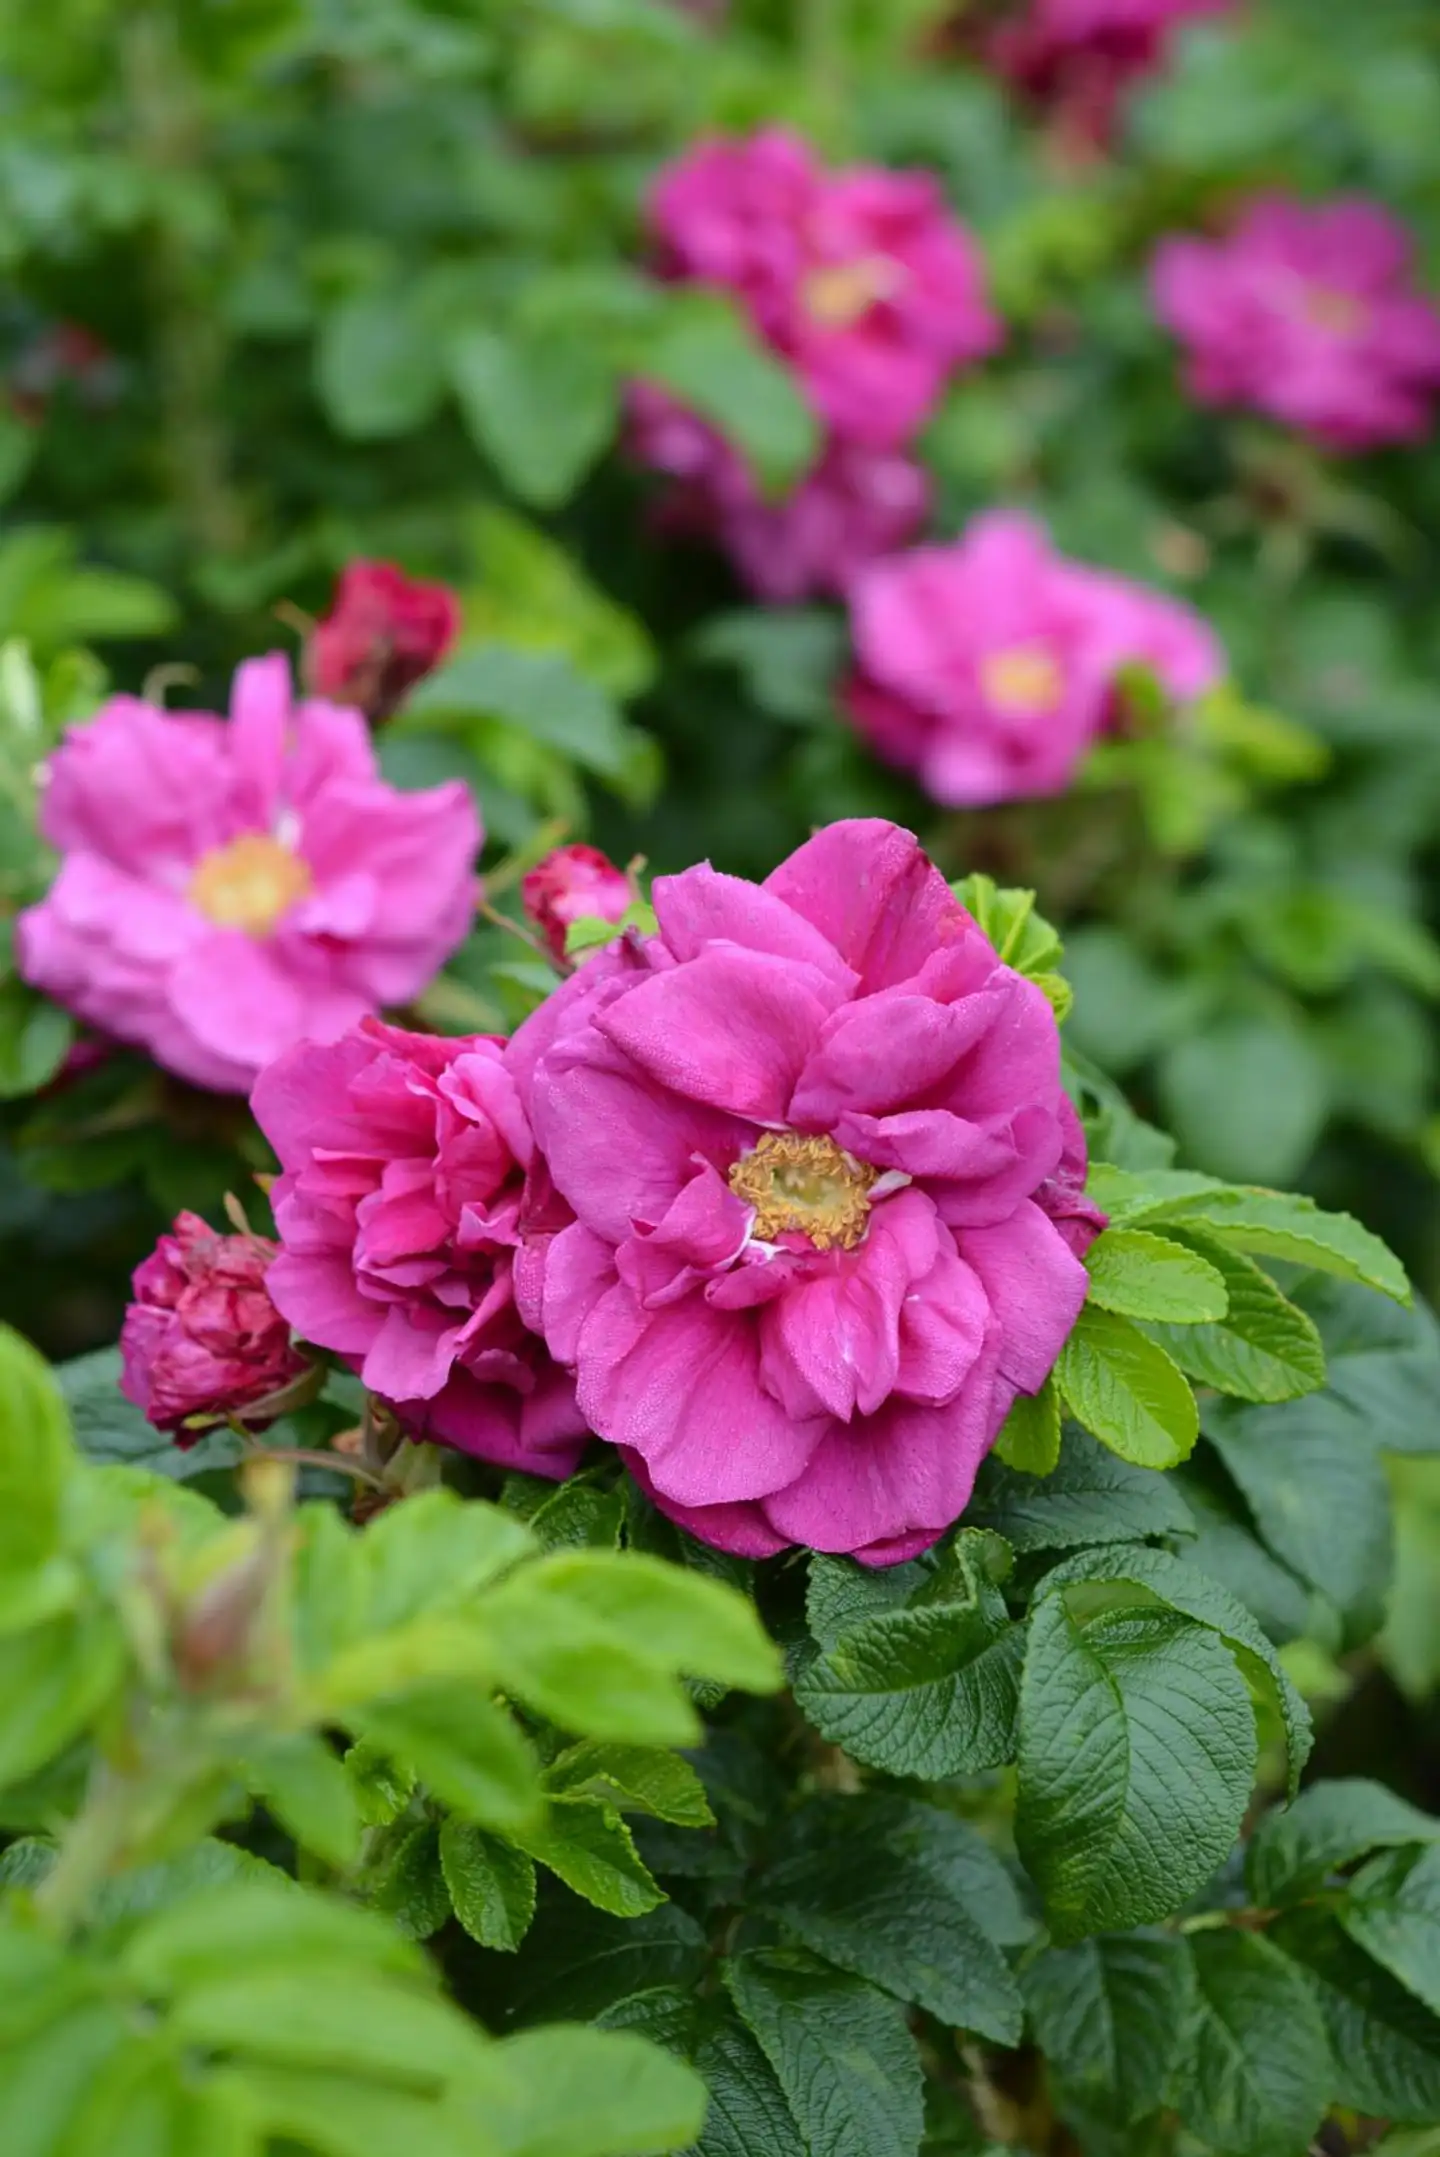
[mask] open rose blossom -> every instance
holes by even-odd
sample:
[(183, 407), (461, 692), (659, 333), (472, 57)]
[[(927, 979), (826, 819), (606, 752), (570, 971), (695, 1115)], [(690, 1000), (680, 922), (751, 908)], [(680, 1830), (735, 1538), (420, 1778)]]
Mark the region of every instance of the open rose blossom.
[(243, 664), (235, 678), (230, 721), (200, 712), (169, 713), (129, 696), (112, 697), (89, 723), (71, 730), (49, 763), (40, 821), (44, 835), (63, 857), (48, 897), (19, 917), (18, 952), (24, 977), (102, 1031), (146, 1049), (162, 1066), (203, 1087), (245, 1093), (262, 1066), (297, 1039), (334, 1039), (368, 1012), (415, 996), (463, 939), (472, 916), (480, 827), (468, 789), (457, 782), (404, 794), (380, 779), (368, 730), (359, 712), (312, 700), (292, 706), (288, 664), (275, 655)]
[(1062, 132), (1079, 147), (1104, 148), (1112, 132), (1121, 95), (1129, 84), (1163, 65), (1173, 32), (1186, 21), (1223, 12), (1230, 0), (1034, 0), (1011, 13), (990, 35), (985, 51), (996, 70), (1032, 101), (1053, 113)]
[(405, 1032), (372, 1019), (335, 1044), (295, 1046), (260, 1076), (251, 1105), (283, 1168), (271, 1194), (282, 1250), (267, 1276), (270, 1294), (300, 1335), (343, 1356), (370, 1389), (393, 1404), (411, 1434), (444, 1443), (502, 1466), (558, 1479), (573, 1470), (585, 1439), (571, 1383), (519, 1319), (511, 1286), (522, 1194), (534, 1147), (502, 1043), (489, 1038), (438, 1039)]
[(358, 560), (350, 564), (339, 578), (330, 613), (316, 625), (305, 651), (306, 684), (319, 696), (360, 708), (375, 723), (387, 719), (411, 687), (437, 666), (455, 640), (460, 626), (460, 609), (455, 594), (443, 584), (415, 581), (387, 561)]
[(654, 883), (658, 935), (630, 935), (590, 961), (516, 1033), (510, 1050), (554, 1190), (535, 1205), (519, 1275), (523, 1308), (576, 1377), (580, 1408), (668, 1515), (722, 1549), (760, 1557), (795, 1542), (889, 1564), (930, 1545), (958, 1516), (1015, 1394), (1041, 1388), (1086, 1297), (1082, 1251), (1104, 1219), (1082, 1199), (1085, 1147), (1060, 1083), (1057, 1025), (1041, 990), (1005, 966), (909, 833), (881, 821), (852, 821), (822, 830), (759, 886), (701, 866)]
[(1440, 309), (1411, 288), (1411, 245), (1402, 227), (1381, 206), (1359, 198), (1308, 204), (1276, 196), (1253, 200), (1230, 235), (1218, 240), (1173, 236), (1157, 252), (1152, 279), (1156, 311), (1187, 349), (1186, 386), (1200, 402), (1257, 409), (1339, 451), (1356, 451), (1426, 435), (1440, 388)]
[(843, 596), (858, 571), (911, 539), (922, 525), (929, 503), (929, 481), (921, 465), (901, 451), (869, 448), (839, 438), (831, 440), (816, 465), (784, 496), (766, 499), (744, 461), (719, 433), (650, 384), (636, 384), (629, 399), (629, 442), (633, 454), (652, 469), (669, 474), (676, 483), (660, 504), (658, 522), (667, 530), (710, 538), (728, 554), (739, 576), (757, 596), (779, 605), (814, 596)]
[(553, 957), (564, 960), (567, 931), (572, 923), (589, 918), (618, 924), (635, 898), (628, 877), (597, 848), (578, 842), (555, 849), (525, 874), (521, 886), (522, 903), (528, 916), (543, 933)]
[(980, 805), (1062, 792), (1116, 711), (1116, 678), (1127, 665), (1147, 668), (1175, 700), (1194, 698), (1224, 674), (1224, 655), (1208, 626), (1183, 605), (1121, 577), (1082, 566), (1055, 553), (1040, 526), (1013, 512), (993, 512), (977, 517), (957, 544), (916, 549), (872, 567), (857, 579), (850, 596), (857, 667), (844, 695), (852, 719), (883, 757), (915, 774), (933, 799), (947, 806)]
[(285, 1389), (310, 1366), (292, 1343), (290, 1329), (270, 1298), (264, 1278), (277, 1246), (254, 1233), (219, 1234), (194, 1213), (182, 1212), (133, 1276), (133, 1297), (123, 1324), (121, 1390), (157, 1428), (175, 1432), (181, 1443), (194, 1442), (199, 1430), (186, 1434), (180, 1428), (190, 1418), (222, 1419), (229, 1414), (240, 1416)]
[(695, 146), (663, 173), (650, 201), (663, 275), (733, 291), (767, 344), (794, 364), (816, 411), (842, 439), (887, 450), (907, 442), (931, 412), (950, 373), (989, 352), (1000, 342), (1000, 326), (986, 303), (980, 254), (965, 228), (948, 213), (933, 177), (864, 166), (826, 173), (803, 141), (781, 128), (766, 128), (744, 140), (711, 140)]

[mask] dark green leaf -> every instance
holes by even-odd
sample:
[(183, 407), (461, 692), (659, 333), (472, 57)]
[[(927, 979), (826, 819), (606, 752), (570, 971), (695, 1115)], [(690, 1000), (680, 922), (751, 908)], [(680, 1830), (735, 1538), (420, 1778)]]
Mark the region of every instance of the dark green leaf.
[(1193, 1966), (1186, 1942), (1157, 1932), (1099, 1936), (1066, 1948), (1049, 1948), (1021, 1971), (1021, 1982), (1036, 2038), (1050, 2068), (1068, 2086), (1120, 2124), (1132, 2123), (1158, 2108), (1189, 2017), (1193, 1987)]
[(802, 1955), (761, 1953), (742, 1956), (728, 1965), (725, 1977), (738, 2011), (768, 2059), (811, 2157), (916, 2157), (923, 2127), (920, 2064), (901, 2007), (871, 1986)]
[(564, 655), (496, 642), (466, 651), (423, 681), (407, 700), (406, 722), (433, 716), (482, 716), (503, 721), (604, 778), (614, 779), (624, 772), (631, 743), (612, 698), (593, 680), (581, 673)]
[(1331, 2095), (1333, 2071), (1319, 2008), (1302, 1974), (1267, 1940), (1247, 1931), (1227, 1930), (1197, 1933), (1191, 1941), (1195, 1970), (1192, 2017), (1187, 2033), (1187, 2056), (1172, 2087), (1172, 2100), (1186, 2126), (1210, 2148), (1242, 2157), (1293, 2157), (1308, 2146)]
[(450, 375), (469, 432), (507, 486), (525, 501), (543, 508), (554, 508), (573, 491), (614, 433), (619, 409), (616, 379), (608, 357), (596, 344), (572, 337), (506, 332), (478, 326), (466, 329), (453, 343), (449, 356)]
[(88, 1458), (99, 1463), (133, 1465), (180, 1480), (233, 1464), (239, 1457), (240, 1441), (228, 1430), (205, 1434), (192, 1446), (181, 1449), (168, 1434), (157, 1431), (119, 1391), (121, 1361), (118, 1347), (99, 1349), (56, 1366), (55, 1377), (67, 1405), (78, 1446)]
[(425, 422), (437, 408), (444, 388), (435, 339), (407, 294), (377, 289), (347, 298), (327, 316), (315, 354), (316, 384), (323, 407), (335, 428), (345, 436), (366, 440), (406, 434)]
[(741, 2023), (726, 2021), (703, 2041), (695, 2053), (695, 2065), (705, 2081), (709, 2094), (704, 2130), (696, 2145), (696, 2157), (785, 2157), (808, 2157), (807, 2148), (774, 2072), (758, 2044)]
[(1433, 2124), (1440, 2116), (1440, 2019), (1349, 1939), (1335, 1918), (1322, 1910), (1288, 1913), (1270, 1935), (1316, 1991), (1334, 2062), (1329, 2094), (1336, 2101), (1396, 2123)]
[(580, 1801), (552, 1803), (544, 1829), (530, 1829), (516, 1836), (530, 1856), (550, 1869), (576, 1893), (599, 1908), (620, 1917), (634, 1917), (654, 1908), (666, 1898), (637, 1853), (631, 1832), (613, 1806)]
[(821, 1734), (869, 1765), (894, 1773), (932, 1779), (999, 1766), (1013, 1756), (1015, 1711), (1023, 1632), (983, 1609), (956, 1604), (916, 1608), (873, 1618), (844, 1633), (832, 1648), (812, 1658), (796, 1673), (795, 1698), (803, 1713)]
[(1440, 1848), (1435, 1847), (1440, 1823), (1428, 1823), (1430, 1847), (1418, 1852), (1397, 1851), (1370, 1862), (1354, 1879), (1339, 1918), (1351, 1937), (1434, 2013), (1440, 2016)]
[(1017, 1473), (990, 1462), (983, 1471), (965, 1516), (968, 1524), (992, 1528), (1022, 1552), (1192, 1533), (1194, 1521), (1170, 1477), (1126, 1463), (1073, 1425), (1066, 1433), (1058, 1466), (1043, 1478)]

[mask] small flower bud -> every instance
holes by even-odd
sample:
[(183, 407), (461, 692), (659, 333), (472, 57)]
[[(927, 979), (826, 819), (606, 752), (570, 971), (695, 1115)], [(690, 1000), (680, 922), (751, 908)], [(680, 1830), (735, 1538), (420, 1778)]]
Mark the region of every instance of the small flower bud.
[(389, 717), (409, 689), (439, 664), (459, 632), (460, 616), (456, 597), (445, 585), (409, 579), (394, 564), (362, 560), (351, 563), (339, 579), (330, 613), (317, 624), (306, 648), (304, 669), (307, 686), (318, 696), (360, 708), (376, 724)]
[(522, 903), (532, 922), (540, 929), (553, 956), (560, 961), (565, 957), (566, 932), (572, 923), (589, 917), (619, 923), (636, 896), (626, 875), (599, 850), (586, 844), (574, 844), (555, 849), (525, 875), (521, 887)]

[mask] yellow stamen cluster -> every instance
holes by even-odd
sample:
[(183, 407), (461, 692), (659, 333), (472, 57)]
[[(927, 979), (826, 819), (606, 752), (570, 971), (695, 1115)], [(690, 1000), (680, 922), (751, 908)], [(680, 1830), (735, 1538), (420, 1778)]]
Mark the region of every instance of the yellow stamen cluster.
[(818, 1250), (855, 1248), (865, 1234), (870, 1206), (869, 1192), (878, 1170), (855, 1159), (828, 1137), (768, 1132), (730, 1167), (728, 1181), (733, 1193), (755, 1209), (754, 1236), (769, 1242), (785, 1231), (804, 1233)]
[(256, 937), (268, 935), (287, 911), (311, 890), (313, 881), (308, 864), (278, 839), (263, 833), (245, 834), (205, 854), (197, 865), (187, 893), (192, 904), (218, 926), (239, 929)]
[(988, 704), (1005, 717), (1047, 716), (1057, 709), (1064, 695), (1064, 674), (1054, 655), (1041, 645), (1021, 645), (990, 653), (980, 663), (981, 688)]
[(884, 255), (859, 257), (853, 261), (819, 266), (808, 272), (803, 281), (803, 303), (811, 319), (822, 328), (841, 330), (850, 328), (875, 304), (892, 296), (904, 282), (905, 274), (900, 265)]
[(1352, 293), (1322, 286), (1307, 288), (1302, 305), (1305, 316), (1314, 325), (1336, 336), (1348, 338), (1359, 335), (1368, 325), (1369, 310), (1364, 300)]

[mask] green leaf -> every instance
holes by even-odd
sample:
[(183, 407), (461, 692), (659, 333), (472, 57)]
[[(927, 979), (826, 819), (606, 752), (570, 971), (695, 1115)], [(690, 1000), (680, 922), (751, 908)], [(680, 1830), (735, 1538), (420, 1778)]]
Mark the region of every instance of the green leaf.
[(541, 1803), (537, 1767), (531, 1748), (509, 1716), (486, 1700), (454, 1685), (409, 1691), (401, 1698), (367, 1706), (349, 1717), (359, 1734), (390, 1752), (396, 1760), (412, 1769), (447, 1804), (477, 1824), (513, 1831), (528, 1826), (539, 1817)]
[(1048, 1594), (1033, 1612), (1020, 1696), (1019, 1786), (1015, 1833), (1021, 1858), (1043, 1895), (1052, 1930), (1062, 1943), (1088, 1932), (1117, 1929), (1170, 1915), (1202, 1886), (1234, 1845), (1252, 1788), (1258, 1749), (1254, 1713), (1243, 1678), (1223, 1642), (1203, 1626), (1172, 1612), (1121, 1610), (1082, 1627), (1060, 1594)]
[[(420, 1977), (426, 1974), (425, 1958), (381, 1919), (351, 1903), (298, 1886), (287, 1875), (267, 1870), (263, 1876), (244, 1875), (208, 1885), (182, 1875), (172, 1885), (170, 1898), (147, 1913), (128, 1935), (118, 1960), (126, 1980), (144, 1992), (164, 1996), (190, 1991), (253, 1969), (260, 1974), (278, 1965), (287, 1971), (333, 1965), (354, 1969), (391, 1970)], [(212, 1846), (230, 1858), (246, 1855), (219, 1844)]]
[(995, 1441), (995, 1452), (999, 1460), (1018, 1472), (1033, 1477), (1046, 1477), (1053, 1471), (1059, 1458), (1061, 1441), (1061, 1420), (1059, 1396), (1052, 1377), (1036, 1395), (1017, 1394)]
[(1041, 1480), (991, 1462), (984, 1468), (966, 1512), (967, 1523), (997, 1531), (1019, 1552), (1192, 1534), (1192, 1515), (1171, 1479), (1148, 1469), (1132, 1467), (1073, 1425), (1066, 1433), (1058, 1466)]
[(7, 2047), (0, 2055), (0, 2146), (8, 2157), (56, 2157), (89, 2086), (103, 2071), (106, 2063), (134, 2040), (133, 2025), (112, 2002), (97, 2002), (78, 2006), (21, 2044)]
[(1285, 1260), (1373, 1287), (1401, 1303), (1410, 1302), (1410, 1287), (1402, 1266), (1381, 1240), (1347, 1214), (1324, 1212), (1306, 1197), (1255, 1188), (1231, 1187), (1208, 1178), (1161, 1173), (1148, 1176), (1126, 1203), (1125, 1218), (1129, 1221), (1199, 1230), (1246, 1254)]
[(1198, 1415), (1191, 1387), (1170, 1357), (1126, 1319), (1087, 1305), (1062, 1350), (1054, 1375), (1063, 1399), (1078, 1421), (1122, 1458), (1145, 1468), (1167, 1468), (1188, 1457), (1198, 1434)]
[(693, 1992), (707, 1963), (710, 1943), (694, 1917), (670, 1903), (637, 1917), (621, 1920), (563, 1894), (543, 1899), (517, 1964), (505, 1964), (505, 2006), (516, 2021), (553, 2023), (556, 2019), (589, 2020), (638, 1993), (671, 1986)]
[(385, 1632), (431, 1610), (462, 1608), (473, 1595), (534, 1548), (534, 1537), (512, 1514), (442, 1487), (421, 1491), (379, 1513), (360, 1538), (361, 1623), (366, 1631)]
[(422, 1819), (398, 1829), (396, 1835), (385, 1840), (367, 1868), (365, 1888), (373, 1907), (384, 1914), (403, 1938), (418, 1942), (428, 1940), (449, 1921), (452, 1903), (442, 1870), (439, 1829), (432, 1819)]
[(0, 1326), (0, 1579), (41, 1567), (59, 1548), (62, 1498), (76, 1458), (65, 1406), (46, 1362), (19, 1334)]
[(1158, 1063), (1157, 1078), (1166, 1119), (1186, 1154), (1221, 1174), (1245, 1181), (1262, 1175), (1284, 1180), (1299, 1174), (1318, 1140), (1329, 1106), (1326, 1068), (1309, 1036), (1293, 1019), (1265, 1015), (1225, 1017), (1188, 1033), (1165, 1050)]
[(797, 726), (824, 724), (834, 709), (834, 685), (845, 657), (845, 625), (832, 609), (819, 607), (787, 607), (783, 609), (753, 608), (710, 616), (690, 641), (697, 658), (731, 665), (740, 676), (748, 696), (771, 716)]
[(390, 2082), (413, 2091), (434, 2090), (483, 2067), (488, 2042), (479, 2026), (446, 2002), (406, 1984), (337, 1964), (327, 1970), (275, 1968), (213, 1979), (183, 1993), (171, 2003), (170, 2026), (181, 2040), (278, 2066), (351, 2074), (367, 2082)]
[(482, 716), (500, 721), (569, 758), (586, 770), (613, 781), (624, 776), (635, 737), (625, 726), (610, 695), (560, 653), (494, 642), (464, 652), (421, 682), (407, 700), (405, 722)]
[(1381, 1622), (1392, 1559), (1390, 1496), (1384, 1472), (1359, 1415), (1326, 1393), (1282, 1405), (1240, 1408), (1221, 1403), (1206, 1412), (1206, 1434), (1248, 1502), (1263, 1540), (1282, 1561), (1342, 1611), (1350, 1639), (1368, 1638)]
[(1089, 1939), (1067, 1948), (1049, 1948), (1022, 1969), (1021, 1982), (1035, 2036), (1051, 2072), (1108, 2118), (1126, 2126), (1159, 2108), (1190, 2012), (1195, 1977), (1187, 1943), (1158, 1933), (1130, 1933)]
[(1430, 2125), (1440, 2118), (1440, 2021), (1411, 1993), (1348, 1938), (1335, 1917), (1322, 1910), (1298, 1910), (1286, 1915), (1269, 1935), (1316, 1991), (1334, 2061), (1329, 2094), (1335, 2101), (1398, 2124)]
[(350, 1747), (344, 1758), (345, 1769), (351, 1780), (361, 1820), (365, 1826), (387, 1826), (393, 1823), (406, 1808), (414, 1794), (415, 1782), (413, 1771), (400, 1766), (371, 1743), (363, 1741)]
[(999, 887), (988, 875), (977, 872), (952, 884), (952, 891), (979, 926), (1002, 961), (1030, 979), (1056, 970), (1064, 951), (1058, 933), (1036, 910), (1036, 893), (1033, 889)]
[(1332, 2095), (1332, 2070), (1321, 2013), (1303, 1976), (1268, 1940), (1241, 1930), (1199, 1932), (1190, 1938), (1195, 1970), (1192, 2017), (1187, 2033), (1188, 2056), (1172, 2087), (1171, 2099), (1188, 2129), (1211, 2149), (1254, 2157), (1293, 2157), (1308, 2146)]
[(246, 1768), (249, 1784), (303, 1849), (312, 1851), (340, 1870), (352, 1864), (358, 1856), (362, 1823), (354, 1787), (343, 1763), (317, 1734), (301, 1733), (272, 1741), (248, 1757)]
[(638, 1811), (679, 1826), (699, 1828), (714, 1825), (714, 1817), (698, 1774), (686, 1759), (666, 1749), (601, 1744), (588, 1740), (561, 1753), (545, 1771), (544, 1786), (551, 1795), (601, 1798), (622, 1810)]
[(117, 1624), (107, 1609), (78, 1615), (62, 1614), (23, 1632), (0, 1636), (0, 1789), (36, 1772), (82, 1733), (105, 1706), (121, 1680), (125, 1665), (124, 1643)]
[(891, 1773), (934, 1779), (996, 1767), (1013, 1757), (1015, 1712), (1024, 1631), (989, 1610), (957, 1604), (902, 1610), (861, 1622), (796, 1671), (795, 1702), (817, 1731), (864, 1763)]
[(693, 2062), (704, 2080), (709, 2094), (704, 2130), (695, 2146), (698, 2157), (797, 2157), (808, 2157), (808, 2150), (771, 2065), (752, 2036), (740, 2022), (727, 2020), (700, 2043)]
[(946, 1817), (900, 1799), (814, 1801), (796, 1816), (758, 1889), (762, 1907), (816, 1955), (935, 2015), (948, 2026), (971, 2030), (999, 2044), (1017, 2044), (1023, 2020), (1021, 1999), (1007, 1964), (940, 1866), (926, 1860), (925, 1816), (940, 1822)]
[(691, 2068), (630, 2032), (551, 2027), (505, 2038), (490, 2057), (507, 2076), (509, 2097), (489, 2089), (475, 2107), (476, 2124), (504, 2157), (650, 2157), (694, 2143), (706, 2111), (705, 2085)]
[(530, 1858), (512, 1845), (452, 1817), (441, 1824), (439, 1844), (440, 1859), (455, 1915), (473, 1939), (492, 1950), (511, 1952), (518, 1948), (533, 1919), (536, 1900), (535, 1870)]
[(315, 352), (316, 387), (327, 416), (340, 434), (354, 439), (371, 440), (408, 434), (430, 418), (440, 403), (444, 385), (435, 338), (408, 293), (381, 288), (346, 298), (326, 316)]
[(917, 2157), (923, 2126), (920, 2064), (901, 2007), (868, 1984), (803, 1955), (766, 1952), (741, 1956), (729, 1964), (724, 1975), (737, 2009), (767, 2057), (811, 2157)]
[(351, 2073), (306, 2072), (247, 2064), (242, 2079), (247, 2107), (267, 2135), (277, 2138), (282, 2148), (296, 2144), (323, 2157), (425, 2157), (478, 2157), (474, 2123), (423, 2096), (384, 2086)]
[(1223, 1277), (1228, 1299), (1228, 1310), (1222, 1321), (1196, 1326), (1156, 1326), (1152, 1334), (1192, 1379), (1246, 1400), (1265, 1403), (1288, 1400), (1316, 1390), (1326, 1382), (1326, 1355), (1313, 1320), (1286, 1297), (1252, 1260), (1197, 1232), (1176, 1230), (1176, 1235)]
[(1254, 1616), (1269, 1639), (1280, 1645), (1304, 1634), (1311, 1614), (1311, 1592), (1263, 1546), (1244, 1513), (1243, 1502), (1231, 1491), (1223, 1474), (1207, 1475), (1199, 1470), (1179, 1470), (1176, 1479), (1197, 1528), (1185, 1551), (1186, 1562), (1224, 1587)]
[(1352, 1879), (1349, 1895), (1338, 1915), (1349, 1936), (1433, 2012), (1440, 2016), (1440, 1850), (1436, 1846), (1440, 1823), (1427, 1822), (1429, 1847), (1419, 1852), (1397, 1851), (1374, 1860)]
[(1381, 1450), (1425, 1453), (1438, 1447), (1433, 1404), (1440, 1393), (1440, 1323), (1425, 1302), (1401, 1308), (1368, 1289), (1311, 1272), (1293, 1286), (1293, 1297), (1320, 1330), (1328, 1365), (1327, 1381), (1330, 1391), (1361, 1415), (1371, 1443)]
[(463, 331), (449, 347), (449, 373), (469, 433), (509, 489), (532, 505), (552, 509), (569, 496), (613, 436), (620, 411), (614, 367), (598, 345), (577, 338), (473, 326)]
[(229, 1430), (205, 1434), (191, 1447), (180, 1449), (171, 1436), (152, 1427), (141, 1410), (124, 1398), (119, 1389), (121, 1362), (118, 1346), (96, 1350), (58, 1365), (53, 1373), (67, 1406), (77, 1445), (88, 1460), (104, 1465), (125, 1464), (179, 1480), (231, 1464), (239, 1458), (239, 1441)]
[(634, 1917), (652, 1909), (667, 1898), (637, 1853), (631, 1832), (613, 1806), (579, 1801), (551, 1804), (545, 1827), (516, 1834), (525, 1852), (553, 1872), (575, 1892), (599, 1908), (619, 1917)]
[(1191, 1565), (1166, 1552), (1140, 1545), (1124, 1549), (1084, 1551), (1063, 1562), (1046, 1576), (1038, 1592), (1041, 1596), (1078, 1582), (1112, 1582), (1128, 1608), (1150, 1597), (1216, 1631), (1235, 1653), (1252, 1684), (1272, 1699), (1285, 1731), (1289, 1756), (1289, 1788), (1293, 1797), (1312, 1742), (1311, 1716), (1259, 1623), (1229, 1591)]
[(1104, 1230), (1085, 1255), (1085, 1265), (1090, 1278), (1089, 1301), (1112, 1313), (1131, 1318), (1183, 1325), (1223, 1319), (1227, 1308), (1226, 1282), (1217, 1269), (1198, 1253), (1147, 1230), (1118, 1228)]
[(75, 1036), (75, 1025), (68, 1013), (15, 977), (0, 983), (0, 1099), (18, 1099), (35, 1093), (56, 1075)]
[(780, 492), (796, 482), (817, 459), (820, 447), (819, 427), (789, 369), (763, 346), (730, 296), (694, 288), (670, 288), (660, 321), (648, 334), (636, 361), (646, 378), (665, 387), (689, 409), (716, 426), (750, 464), (767, 491)]

